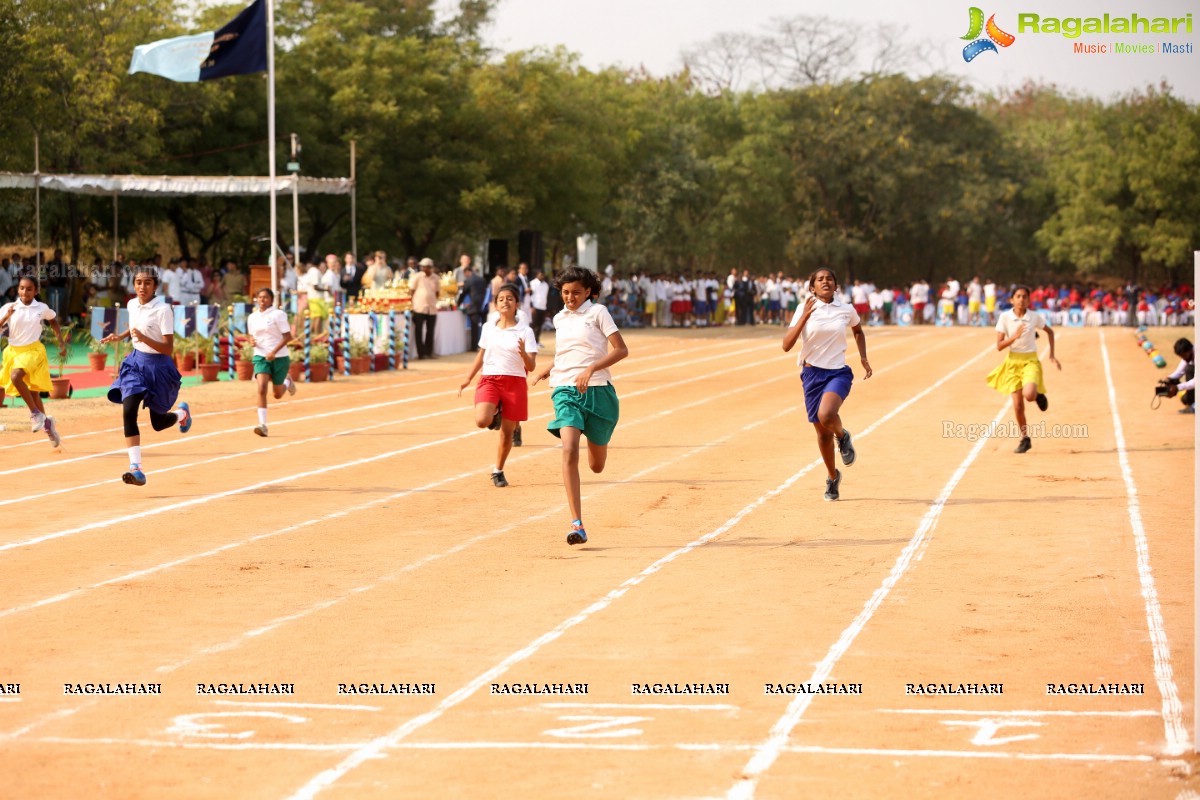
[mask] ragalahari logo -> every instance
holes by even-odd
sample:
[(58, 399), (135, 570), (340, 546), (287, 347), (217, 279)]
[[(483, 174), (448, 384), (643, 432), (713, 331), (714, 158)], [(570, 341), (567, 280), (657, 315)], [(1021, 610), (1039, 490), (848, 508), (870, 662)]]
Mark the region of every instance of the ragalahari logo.
[[(972, 41), (962, 49), (964, 60), (969, 63), (982, 53), (987, 51), (998, 52), (997, 45), (1001, 47), (1007, 47), (1013, 44), (1015, 40), (1014, 36), (1002, 30), (996, 25), (994, 13), (984, 24), (984, 12), (979, 8), (969, 7), (970, 26), (967, 34), (960, 38)], [(980, 38), (980, 33), (987, 33), (987, 38)]]

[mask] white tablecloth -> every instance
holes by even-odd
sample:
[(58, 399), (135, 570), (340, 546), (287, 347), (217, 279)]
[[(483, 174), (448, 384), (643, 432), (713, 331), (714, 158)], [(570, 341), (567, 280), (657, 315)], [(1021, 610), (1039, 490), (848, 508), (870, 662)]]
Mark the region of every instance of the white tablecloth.
[[(470, 333), (465, 315), (458, 311), (439, 311), (434, 336), (434, 352), (437, 356), (458, 354), (468, 350), (470, 342)], [(388, 314), (379, 314), (377, 318), (375, 353), (387, 353), (389, 348), (390, 329)], [(349, 320), (350, 333), (353, 338), (368, 338), (370, 327), (369, 314), (351, 314), (346, 316)], [(414, 331), (409, 332), (409, 360), (416, 360), (417, 354)], [(396, 314), (397, 326), (403, 325), (404, 318), (402, 314)]]

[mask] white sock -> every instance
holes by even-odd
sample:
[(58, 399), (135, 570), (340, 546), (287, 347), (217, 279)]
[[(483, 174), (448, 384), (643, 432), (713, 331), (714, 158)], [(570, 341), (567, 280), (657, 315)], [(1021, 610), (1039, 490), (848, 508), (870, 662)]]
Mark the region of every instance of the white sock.
[(293, 381), (291, 380), (290, 376), (289, 376), (285, 378), (285, 385), (284, 383), (285, 388), (289, 388), (293, 385)]
[(492, 468), (492, 472), (493, 474), (503, 471), (501, 470), (495, 466), (493, 466)]
[(132, 446), (128, 447), (129, 459), (131, 465), (141, 465), (141, 450), (140, 446)]
[(258, 418), (260, 425), (265, 426), (267, 425), (267, 408), (258, 408), (257, 410)]
[(180, 408), (174, 412), (176, 416), (176, 421), (178, 425), (184, 422), (187, 416), (184, 411)]

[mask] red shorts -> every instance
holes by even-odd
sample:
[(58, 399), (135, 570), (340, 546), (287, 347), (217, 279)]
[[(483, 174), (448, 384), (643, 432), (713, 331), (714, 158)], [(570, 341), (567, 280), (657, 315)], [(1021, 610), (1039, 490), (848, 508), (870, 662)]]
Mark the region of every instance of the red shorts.
[(869, 315), (869, 303), (857, 303), (852, 306), (861, 319), (866, 319)]
[(528, 388), (525, 377), (501, 375), (487, 375), (481, 377), (477, 386), (474, 399), (475, 404), (483, 403), (500, 404), (502, 418), (520, 422), (528, 419)]

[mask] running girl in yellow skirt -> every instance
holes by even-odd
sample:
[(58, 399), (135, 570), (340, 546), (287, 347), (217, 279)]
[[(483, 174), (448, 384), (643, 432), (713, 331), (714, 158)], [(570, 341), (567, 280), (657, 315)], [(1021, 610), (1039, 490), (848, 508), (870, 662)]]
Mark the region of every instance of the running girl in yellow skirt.
[(1049, 348), (1048, 359), (1061, 371), (1061, 364), (1055, 356), (1055, 334), (1041, 314), (1029, 310), (1030, 287), (1018, 285), (1011, 294), (1013, 307), (1000, 315), (996, 324), (998, 350), (1010, 349), (1007, 358), (987, 376), (987, 384), (1003, 394), (1011, 394), (1016, 421), (1022, 438), (1015, 452), (1024, 453), (1032, 448), (1025, 413), (1025, 402), (1035, 402), (1041, 411), (1046, 411), (1048, 406), (1041, 362), (1037, 356), (1036, 331), (1044, 330), (1048, 338)]
[(41, 343), (42, 323), (48, 322), (56, 335), (60, 354), (65, 357), (66, 343), (55, 311), (36, 299), (38, 285), (33, 277), (22, 276), (18, 284), (18, 300), (0, 307), (0, 329), (7, 327), (9, 341), (0, 364), (0, 383), (8, 397), (21, 397), (31, 412), (31, 427), (33, 432), (44, 431), (56, 449), (62, 443), (54, 419), (47, 415), (39, 393), (51, 391), (51, 383), (49, 367), (45, 346)]

